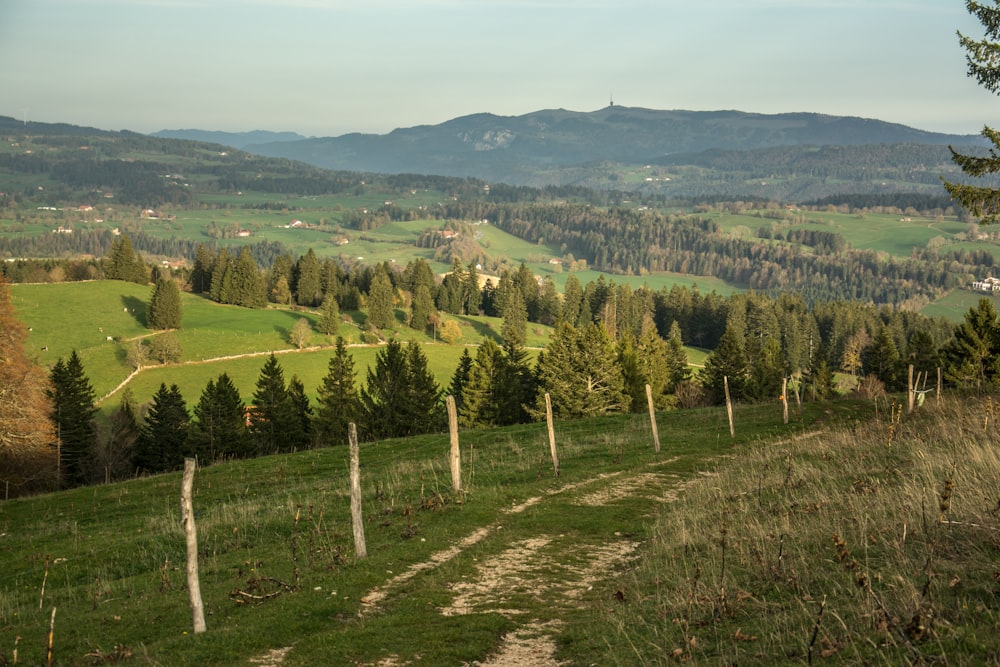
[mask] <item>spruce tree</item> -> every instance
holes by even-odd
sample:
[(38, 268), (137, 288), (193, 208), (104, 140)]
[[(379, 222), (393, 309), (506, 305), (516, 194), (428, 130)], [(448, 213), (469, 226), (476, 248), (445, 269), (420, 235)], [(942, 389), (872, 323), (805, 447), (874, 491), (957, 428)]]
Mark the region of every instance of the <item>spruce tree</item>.
[(614, 346), (603, 327), (592, 323), (580, 330), (563, 323), (556, 328), (543, 355), (539, 357), (537, 373), (539, 382), (536, 410), (540, 412), (545, 408), (541, 398), (546, 392), (550, 394), (554, 414), (566, 417), (588, 417), (622, 411), (627, 405), (622, 376)]
[(248, 456), (248, 433), (246, 421), (246, 408), (238, 390), (227, 373), (223, 373), (215, 380), (209, 380), (194, 408), (194, 419), (190, 425), (188, 449), (207, 462)]
[(217, 255), (213, 264), (209, 290), (210, 299), (219, 303), (232, 303), (230, 294), (232, 277), (233, 259), (226, 248), (224, 246)]
[(104, 429), (99, 431), (98, 451), (95, 452), (91, 463), (91, 479), (123, 480), (129, 477), (133, 470), (132, 464), (136, 445), (140, 432), (138, 409), (130, 388), (126, 387), (123, 391), (119, 405), (111, 411)]
[(347, 444), (348, 423), (358, 423), (360, 408), (360, 400), (355, 383), (356, 375), (353, 358), (348, 351), (343, 337), (337, 337), (335, 351), (328, 363), (328, 371), (317, 391), (318, 397), (318, 406), (315, 419), (315, 430), (320, 443), (326, 445)]
[(407, 357), (402, 345), (395, 339), (390, 339), (387, 344), (376, 353), (374, 368), (368, 367), (365, 386), (360, 392), (362, 415), (366, 437), (374, 439), (397, 437), (407, 434), (410, 426), (407, 388), (409, 384)]
[(128, 234), (123, 234), (112, 242), (108, 257), (105, 263), (105, 277), (112, 280), (119, 280), (141, 284), (147, 284), (148, 280), (147, 268), (140, 255), (135, 252)]
[(524, 298), (520, 289), (514, 285), (510, 290), (507, 296), (503, 313), (503, 321), (501, 327), (501, 337), (505, 346), (511, 346), (517, 348), (523, 347), (526, 341), (527, 331), (528, 313)]
[(416, 291), (413, 296), (410, 315), (410, 327), (424, 333), (431, 318), (435, 313), (434, 304), (430, 290), (427, 286), (422, 284), (416, 287)]
[(406, 390), (407, 401), (405, 407), (409, 417), (409, 428), (406, 435), (414, 435), (438, 432), (442, 430), (446, 422), (441, 390), (428, 366), (428, 362), (420, 344), (410, 340), (406, 352), (407, 371), (406, 376), (408, 380)]
[(97, 441), (95, 394), (77, 353), (74, 349), (66, 362), (59, 358), (50, 373), (51, 388), (46, 392), (52, 403), (51, 419), (55, 426), (59, 452), (59, 464), (61, 484), (66, 488), (86, 483), (85, 463)]
[(480, 315), (482, 302), (482, 294), (479, 283), (479, 275), (475, 260), (471, 261), (467, 268), (462, 285), (464, 308), (465, 314), (476, 316)]
[(256, 262), (251, 253), (249, 247), (244, 246), (233, 266), (228, 286), (228, 298), (226, 302), (248, 308), (264, 308), (267, 304), (266, 293), (263, 279)]
[(214, 255), (212, 251), (202, 244), (199, 244), (192, 270), (189, 276), (189, 283), (191, 287), (191, 291), (196, 294), (207, 293), (211, 288), (212, 266), (214, 262)]
[(298, 305), (310, 307), (316, 306), (321, 302), (323, 293), (321, 285), (320, 263), (311, 247), (306, 254), (300, 257), (295, 269), (295, 298)]
[(255, 443), (256, 453), (262, 455), (273, 454), (287, 449), (285, 445), (287, 434), (295, 428), (294, 420), (296, 419), (285, 382), (282, 368), (273, 352), (264, 363), (257, 381), (252, 406), (249, 413), (249, 428)]
[(960, 386), (982, 391), (995, 386), (1000, 378), (1000, 321), (990, 299), (982, 298), (977, 305), (969, 310), (962, 321), (955, 329), (953, 338), (944, 349), (946, 377), (952, 382)]
[[(976, 40), (959, 33), (960, 44), (966, 51), (968, 75), (991, 93), (1000, 95), (1000, 5), (991, 6), (971, 0), (966, 0), (966, 9), (977, 18), (984, 28), (985, 34), (983, 40)], [(1000, 190), (991, 187), (944, 181), (944, 187), (950, 195), (984, 223), (993, 223), (1000, 220)], [(1000, 172), (1000, 131), (985, 125), (981, 134), (993, 145), (988, 156), (962, 154), (949, 146), (953, 160), (967, 176), (979, 178)]]
[(372, 280), (368, 298), (368, 320), (371, 325), (379, 329), (389, 329), (395, 324), (394, 309), (394, 298), (393, 287), (389, 276), (381, 265), (377, 270)]
[(497, 425), (499, 421), (498, 389), (501, 368), (503, 364), (502, 352), (499, 346), (490, 338), (484, 338), (477, 350), (462, 391), (462, 403), (459, 409), (459, 422), (462, 428), (479, 428)]
[(340, 325), (340, 313), (338, 303), (336, 297), (332, 294), (328, 293), (324, 298), (320, 310), (320, 317), (317, 324), (318, 330), (325, 335), (330, 336), (337, 335)]
[(289, 411), (288, 430), (282, 440), (280, 451), (285, 452), (301, 451), (310, 448), (312, 435), (312, 417), (313, 413), (308, 396), (305, 391), (304, 385), (297, 375), (293, 375), (289, 381), (287, 391)]
[(448, 392), (454, 399), (456, 405), (456, 409), (460, 414), (464, 401), (465, 388), (468, 383), (473, 365), (473, 361), (468, 351), (468, 348), (463, 348), (458, 364), (453, 374), (449, 385)]
[(153, 329), (180, 329), (182, 320), (182, 315), (180, 293), (176, 283), (172, 280), (160, 278), (156, 283), (147, 309), (149, 327)]
[(727, 326), (715, 350), (709, 354), (699, 375), (699, 379), (710, 399), (715, 404), (720, 405), (725, 403), (725, 385), (727, 379), (731, 399), (736, 400), (742, 399), (749, 371), (742, 337), (738, 326)]
[(189, 453), (187, 447), (187, 432), (189, 420), (185, 402), (176, 383), (169, 388), (162, 382), (147, 411), (136, 446), (134, 465), (140, 471), (152, 474), (179, 469), (182, 465), (185, 455)]

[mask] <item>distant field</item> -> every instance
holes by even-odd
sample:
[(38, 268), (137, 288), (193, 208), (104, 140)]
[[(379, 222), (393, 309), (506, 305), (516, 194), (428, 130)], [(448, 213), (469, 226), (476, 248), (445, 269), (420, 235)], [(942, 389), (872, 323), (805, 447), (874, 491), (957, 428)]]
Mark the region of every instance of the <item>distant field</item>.
[(885, 252), (892, 256), (902, 258), (909, 257), (914, 247), (925, 248), (930, 240), (939, 237), (943, 240), (942, 249), (987, 249), (995, 252), (1000, 251), (1000, 244), (993, 242), (966, 242), (963, 236), (970, 226), (953, 218), (941, 219), (914, 216), (868, 213), (864, 215), (814, 211), (802, 211), (795, 214), (805, 219), (805, 223), (788, 220), (777, 221), (751, 215), (718, 213), (705, 215), (716, 220), (724, 230), (733, 231), (743, 227), (753, 236), (759, 227), (770, 227), (774, 222), (781, 230), (796, 229), (817, 229), (839, 234), (855, 249), (867, 249)]
[(982, 297), (991, 300), (995, 309), (1000, 310), (1000, 297), (972, 291), (967, 289), (959, 289), (953, 291), (946, 296), (923, 308), (920, 312), (924, 315), (931, 317), (942, 317), (953, 322), (961, 322), (967, 312), (976, 306)]

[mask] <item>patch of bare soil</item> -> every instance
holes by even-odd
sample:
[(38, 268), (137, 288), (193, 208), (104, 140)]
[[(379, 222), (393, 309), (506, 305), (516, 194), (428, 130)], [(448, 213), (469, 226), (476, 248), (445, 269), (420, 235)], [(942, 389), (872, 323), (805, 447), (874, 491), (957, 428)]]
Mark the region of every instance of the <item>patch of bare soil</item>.
[(288, 653), (292, 650), (291, 646), (278, 649), (273, 649), (258, 657), (250, 658), (249, 662), (254, 665), (258, 665), (262, 667), (279, 667), (283, 662)]
[(555, 658), (557, 647), (552, 635), (561, 625), (557, 620), (544, 623), (536, 621), (502, 637), (500, 649), (484, 661), (477, 661), (472, 664), (477, 667), (561, 667), (568, 664)]

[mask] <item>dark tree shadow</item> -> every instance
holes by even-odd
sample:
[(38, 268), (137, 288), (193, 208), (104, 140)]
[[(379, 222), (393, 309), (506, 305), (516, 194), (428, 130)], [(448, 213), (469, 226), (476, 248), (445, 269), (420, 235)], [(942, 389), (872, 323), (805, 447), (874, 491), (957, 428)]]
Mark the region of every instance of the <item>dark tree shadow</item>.
[(134, 296), (123, 295), (121, 299), (124, 309), (144, 328), (148, 326), (147, 321), (147, 304)]

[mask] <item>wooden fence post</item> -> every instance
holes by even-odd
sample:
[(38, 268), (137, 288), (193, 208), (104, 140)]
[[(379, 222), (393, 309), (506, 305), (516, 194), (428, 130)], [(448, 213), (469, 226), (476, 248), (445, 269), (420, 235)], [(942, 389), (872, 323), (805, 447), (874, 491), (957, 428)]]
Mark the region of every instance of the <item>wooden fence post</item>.
[(645, 386), (649, 413), (654, 444), (655, 452), (660, 453), (660, 441), (658, 435), (658, 429), (651, 386), (647, 383)]
[(546, 391), (545, 395), (547, 427), (551, 453), (555, 474), (558, 478), (559, 474), (559, 467), (553, 423), (552, 409), (550, 395)]
[(913, 364), (909, 364), (908, 369), (908, 382), (907, 405), (907, 413), (913, 413), (916, 394), (916, 387), (914, 383), (914, 368)]
[(942, 368), (939, 366), (937, 369), (937, 377), (936, 400), (940, 401), (942, 393)]
[(187, 551), (187, 563), (186, 570), (190, 601), (193, 615), (194, 634), (206, 632), (206, 627), (198, 570), (198, 552), (196, 528), (194, 519), (192, 495), (194, 474), (197, 466), (196, 460), (191, 458), (185, 458), (181, 495), (182, 515), (185, 531)]
[(348, 426), (348, 434), (350, 454), (351, 511), (356, 557), (365, 559), (367, 555), (362, 511), (359, 460), (359, 450), (356, 426), (352, 421)]
[(724, 390), (731, 437), (735, 437), (734, 417), (732, 404), (728, 382), (728, 377), (724, 375)]
[(462, 487), (461, 478), (460, 449), (459, 443), (458, 424), (457, 410), (454, 397), (451, 395), (446, 396), (446, 404), (449, 423), (450, 447), (450, 463), (453, 491), (460, 492)]
[(788, 379), (786, 376), (783, 380), (781, 399), (783, 406), (783, 423), (787, 425), (789, 422), (788, 391)]

